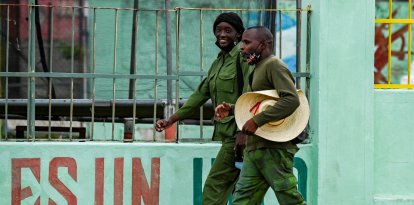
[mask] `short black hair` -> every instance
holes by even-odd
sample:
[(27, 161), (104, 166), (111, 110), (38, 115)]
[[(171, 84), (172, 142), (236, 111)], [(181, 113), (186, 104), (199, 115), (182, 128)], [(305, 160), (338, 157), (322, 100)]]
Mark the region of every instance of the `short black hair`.
[(273, 44), (273, 40), (274, 42), (273, 35), (267, 27), (263, 26), (252, 26), (247, 28), (246, 31), (249, 30), (256, 30), (257, 32), (257, 36), (261, 39), (256, 39), (260, 41), (265, 41), (269, 46), (272, 50)]

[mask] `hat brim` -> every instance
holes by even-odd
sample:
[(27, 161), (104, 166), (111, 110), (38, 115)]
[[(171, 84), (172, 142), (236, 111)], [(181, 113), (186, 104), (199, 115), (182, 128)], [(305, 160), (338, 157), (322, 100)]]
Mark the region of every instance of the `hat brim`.
[[(280, 123), (276, 125), (272, 125), (272, 123), (268, 123), (259, 127), (254, 134), (266, 139), (277, 142), (284, 142), (289, 141), (293, 139), (299, 135), (306, 127), (310, 116), (310, 111), (308, 101), (306, 97), (302, 91), (298, 89), (298, 94), (300, 102), (299, 106), (291, 115), (287, 117)], [(239, 97), (235, 105), (235, 118), (238, 128), (241, 130), (245, 123), (253, 117), (253, 113), (249, 112), (250, 108), (254, 106), (258, 102), (265, 100), (271, 99), (277, 101), (279, 97), (275, 90), (265, 90), (267, 91), (249, 92), (245, 93)]]

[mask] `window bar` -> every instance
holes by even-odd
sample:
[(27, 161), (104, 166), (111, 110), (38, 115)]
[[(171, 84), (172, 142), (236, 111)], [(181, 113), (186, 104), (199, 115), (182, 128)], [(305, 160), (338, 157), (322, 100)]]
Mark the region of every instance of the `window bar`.
[[(29, 18), (28, 31), (29, 35), (28, 44), (28, 70), (29, 74), (35, 74), (35, 48), (36, 50), (35, 41), (35, 15), (34, 0), (30, 0), (28, 5), (29, 13)], [(35, 87), (35, 77), (31, 76), (28, 79), (28, 95), (27, 126), (27, 140), (35, 141), (35, 100), (36, 96)]]
[[(137, 19), (138, 11), (138, 0), (134, 0), (134, 4), (132, 12), (132, 23), (131, 42), (130, 69), (130, 75), (135, 75), (136, 73), (136, 58), (137, 60), (136, 51), (137, 49), (136, 44), (137, 46), (136, 40), (137, 34), (136, 36), (137, 30), (137, 25), (138, 17)], [(128, 99), (132, 99), (133, 97), (133, 93), (132, 93), (134, 89), (136, 79), (129, 79)]]
[[(93, 48), (92, 53), (93, 58), (92, 63), (92, 72), (94, 76), (96, 73), (96, 8), (93, 8), (93, 24), (92, 45)], [(95, 77), (94, 77), (90, 80), (92, 80), (92, 97), (91, 120), (90, 137), (93, 142), (94, 139), (94, 123), (95, 119), (94, 118), (95, 114), (95, 110), (96, 92)]]
[[(390, 84), (391, 78), (391, 67), (392, 61), (391, 57), (392, 43), (392, 23), (389, 23), (388, 26), (389, 26), (388, 31), (389, 36), (388, 39), (388, 66), (387, 64), (388, 73), (387, 78), (388, 76), (387, 83), (388, 84)], [(389, 19), (390, 21), (393, 17), (392, 16), (392, 0), (389, 0)]]
[[(169, 10), (171, 7), (171, 2), (170, 0), (166, 0), (165, 3), (165, 9), (167, 9), (166, 15), (165, 19), (166, 19), (166, 57), (167, 75), (170, 76), (172, 75), (172, 55), (171, 34), (171, 16), (170, 14), (171, 10)], [(168, 116), (164, 116), (168, 118), (170, 114), (173, 109), (172, 105), (173, 103), (172, 90), (172, 80), (168, 78), (167, 83), (167, 111), (166, 111)]]
[[(133, 102), (133, 122), (132, 137), (132, 141), (136, 138), (135, 133), (136, 115), (136, 104), (137, 100), (136, 96), (137, 84), (136, 86), (137, 80), (135, 78), (131, 80), (133, 84), (132, 92)], [(138, 32), (139, 28), (138, 19), (138, 11), (140, 10), (136, 9), (138, 10), (134, 10), (135, 14), (135, 29), (134, 27), (135, 33), (135, 38), (136, 40), (134, 41), (135, 45), (134, 48), (137, 48), (138, 40)], [(137, 58), (138, 52), (136, 52), (134, 53), (135, 57), (134, 56), (135, 61), (134, 72), (133, 72), (135, 76), (137, 74), (138, 64), (138, 58), (139, 60), (138, 56)]]
[[(300, 0), (296, 0), (297, 5), (296, 22), (297, 20), (296, 31), (296, 72), (299, 73), (301, 72), (301, 42), (302, 22), (301, 13), (302, 5), (301, 7), (302, 1)], [(301, 88), (301, 78), (298, 76), (296, 79), (296, 88), (299, 89)]]
[[(74, 51), (75, 25), (74, 27), (75, 21), (75, 9), (76, 8), (72, 7), (72, 20), (71, 27), (72, 31), (71, 36), (71, 74), (75, 73), (74, 72)], [(70, 89), (71, 87), (70, 96), (70, 117), (69, 138), (71, 142), (73, 138), (72, 134), (73, 120), (73, 112), (74, 106), (73, 108), (74, 96), (74, 82), (73, 78), (70, 78), (71, 82)]]
[[(306, 32), (307, 30), (306, 39), (306, 72), (309, 73), (310, 73), (310, 53), (311, 31), (311, 14), (310, 5), (308, 6), (307, 17), (307, 27)], [(310, 95), (309, 91), (310, 85), (310, 79), (308, 76), (306, 79), (306, 89), (305, 91), (306, 95), (308, 98), (309, 100)]]
[[(204, 63), (203, 58), (204, 54), (203, 49), (204, 44), (203, 39), (204, 41), (203, 28), (203, 12), (200, 8), (200, 71), (203, 72), (204, 68)], [(203, 133), (203, 122), (204, 116), (203, 109), (204, 111), (204, 106), (201, 106), (200, 109), (200, 139), (202, 139), (204, 138)], [(203, 76), (200, 76), (200, 82), (203, 78)]]
[(279, 13), (279, 58), (282, 59), (282, 10), (280, 10)]
[[(116, 7), (115, 12), (115, 26), (114, 45), (114, 56), (113, 69), (113, 73), (115, 76), (116, 72), (117, 54), (117, 50), (118, 26), (118, 10)], [(112, 112), (112, 141), (114, 141), (115, 129), (115, 115), (116, 97), (116, 78), (114, 77), (113, 80), (113, 93)]]
[[(155, 13), (155, 33), (156, 31), (155, 38), (155, 61), (155, 67), (154, 74), (155, 72), (154, 87), (154, 100), (153, 111), (154, 109), (153, 123), (155, 126), (156, 120), (156, 114), (157, 108), (156, 104), (158, 97), (158, 91), (157, 87), (158, 83), (158, 53), (159, 35), (159, 10), (156, 10)], [(155, 143), (156, 139), (156, 133), (157, 132), (153, 131), (153, 140)]]
[[(3, 20), (3, 5), (0, 5), (0, 22), (4, 21)], [(6, 97), (5, 112), (5, 120), (4, 124), (7, 125), (7, 99)], [(6, 140), (7, 138), (7, 133), (5, 133), (6, 129), (3, 129), (2, 131), (4, 134)], [(1, 132), (0, 134), (0, 141), (4, 140), (3, 139), (3, 136)], [(0, 41), (0, 48), (3, 48), (3, 41)], [(2, 56), (4, 55), (2, 51), (4, 50), (0, 49), (0, 56)], [(0, 27), (0, 33), (4, 32), (3, 31), (3, 29), (1, 25)], [(2, 63), (2, 58), (0, 57), (0, 66)], [(7, 15), (7, 11), (6, 14), (6, 20), (8, 23)], [(6, 32), (6, 40), (8, 39), (7, 36), (7, 29)], [(6, 64), (6, 73), (7, 71), (7, 62)], [(6, 44), (6, 51), (7, 49), (8, 48)], [(0, 70), (0, 75), (2, 74)], [(7, 45), (7, 40), (6, 43)], [(6, 57), (7, 59), (7, 54)], [(5, 125), (4, 127), (6, 127)], [(7, 23), (6, 24), (7, 26)], [(7, 90), (7, 87), (6, 88)], [(7, 91), (6, 92), (7, 94)]]
[[(50, 32), (49, 55), (49, 61), (50, 71), (52, 74), (53, 68), (53, 38), (54, 26), (53, 28), (54, 20), (53, 16), (54, 12), (54, 8), (55, 7), (51, 6), (49, 8), (49, 17), (50, 23), (49, 27)], [(48, 112), (48, 139), (50, 142), (51, 138), (51, 121), (52, 95), (52, 83), (54, 78), (50, 78), (48, 88), (49, 97)]]
[[(179, 65), (180, 67), (179, 60), (179, 55), (180, 35), (180, 8), (176, 8), (176, 70), (177, 76), (179, 73)], [(179, 107), (179, 82), (180, 76), (178, 76), (178, 77), (176, 80), (176, 100), (175, 105), (177, 111)], [(176, 128), (176, 143), (178, 143), (179, 137), (179, 123), (177, 123)]]
[[(243, 19), (243, 10), (241, 9), (239, 10), (240, 18)], [(247, 11), (246, 10), (246, 12), (247, 12)]]
[[(6, 73), (10, 72), (9, 71), (9, 44), (10, 22), (10, 5), (7, 5), (7, 21), (6, 26), (7, 24), (6, 31)], [(5, 80), (5, 122), (3, 128), (4, 126), (4, 132), (5, 140), (8, 140), (8, 97), (8, 87), (9, 89), (8, 82), (8, 77), (6, 77)]]
[[(412, 47), (411, 49), (412, 43), (412, 23), (408, 24), (408, 58), (408, 85), (412, 84), (411, 83), (411, 53)], [(412, 17), (412, 0), (409, 0), (408, 3), (408, 8), (411, 8), (407, 10), (409, 10), (408, 17), (411, 21)]]
[(258, 11), (259, 19), (259, 25), (264, 25), (262, 23), (263, 19), (261, 18), (263, 18), (262, 14), (262, 10), (260, 10)]

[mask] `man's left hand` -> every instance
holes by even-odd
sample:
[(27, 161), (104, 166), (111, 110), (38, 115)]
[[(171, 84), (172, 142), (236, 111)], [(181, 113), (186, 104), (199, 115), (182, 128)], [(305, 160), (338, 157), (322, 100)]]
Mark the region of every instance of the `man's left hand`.
[(246, 135), (243, 133), (239, 131), (235, 134), (235, 138), (236, 136), (234, 151), (235, 149), (235, 161), (243, 161), (243, 153), (246, 146)]
[(242, 129), (242, 132), (246, 134), (247, 135), (251, 135), (255, 133), (258, 128), (258, 126), (254, 121), (252, 117), (251, 119), (247, 121), (244, 125)]

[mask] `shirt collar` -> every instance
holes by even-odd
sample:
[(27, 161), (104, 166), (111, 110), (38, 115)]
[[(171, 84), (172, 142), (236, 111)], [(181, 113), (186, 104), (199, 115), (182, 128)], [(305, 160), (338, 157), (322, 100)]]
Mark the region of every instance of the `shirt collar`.
[(237, 56), (240, 52), (240, 43), (236, 44), (238, 45), (235, 45), (229, 53), (226, 53), (222, 51), (220, 52), (219, 53), (217, 57), (228, 55), (232, 57), (235, 56)]

